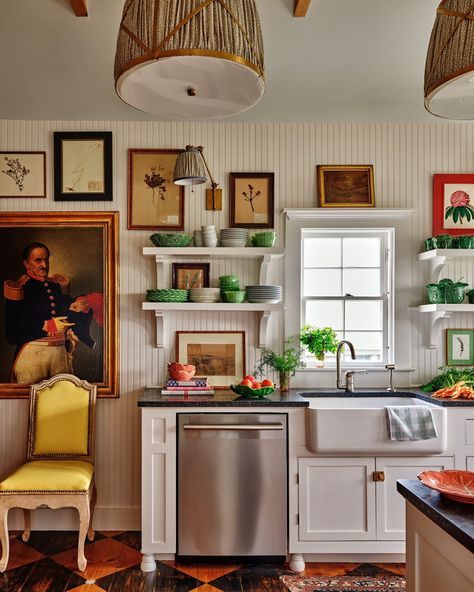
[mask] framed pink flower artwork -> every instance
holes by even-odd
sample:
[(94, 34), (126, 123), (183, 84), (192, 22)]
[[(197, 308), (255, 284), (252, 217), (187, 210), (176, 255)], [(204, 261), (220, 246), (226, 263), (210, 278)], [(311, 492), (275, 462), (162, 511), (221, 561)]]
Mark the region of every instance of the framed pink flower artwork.
[(433, 174), (433, 236), (441, 234), (459, 235), (466, 234), (474, 234), (474, 174)]

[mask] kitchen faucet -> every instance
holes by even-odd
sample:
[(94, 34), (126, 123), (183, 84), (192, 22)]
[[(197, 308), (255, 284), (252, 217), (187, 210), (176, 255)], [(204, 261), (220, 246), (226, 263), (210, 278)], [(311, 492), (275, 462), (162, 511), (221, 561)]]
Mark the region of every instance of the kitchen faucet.
[(343, 389), (350, 393), (355, 391), (354, 375), (357, 373), (362, 374), (368, 373), (366, 369), (353, 369), (345, 371), (345, 383), (343, 384), (341, 383), (340, 372), (340, 358), (342, 349), (344, 345), (348, 345), (350, 350), (352, 359), (356, 359), (355, 350), (353, 344), (347, 340), (343, 340), (338, 343), (336, 355), (336, 385), (338, 389)]

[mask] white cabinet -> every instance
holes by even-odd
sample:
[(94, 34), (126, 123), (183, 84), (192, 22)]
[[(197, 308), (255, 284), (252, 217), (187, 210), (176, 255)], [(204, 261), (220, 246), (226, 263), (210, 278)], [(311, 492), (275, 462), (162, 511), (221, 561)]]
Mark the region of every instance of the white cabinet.
[(424, 470), (438, 470), (454, 468), (454, 461), (452, 457), (420, 457), (386, 458), (354, 457), (340, 458), (307, 457), (299, 459), (299, 541), (391, 541), (404, 540), (405, 536), (404, 522), (405, 518), (404, 500), (396, 490), (396, 479), (416, 479), (417, 474)]
[[(425, 338), (428, 348), (435, 348), (439, 347), (441, 323), (444, 319), (450, 318), (453, 314), (457, 313), (474, 312), (474, 304), (424, 304), (419, 306), (410, 308), (410, 310), (422, 313), (425, 318)], [(456, 259), (472, 259), (474, 256), (474, 249), (435, 249), (418, 254), (418, 260), (426, 262), (430, 264), (430, 283), (438, 283), (441, 272), (446, 264)]]
[[(204, 247), (187, 247), (179, 248), (143, 247), (143, 253), (144, 257), (154, 257), (156, 265), (156, 286), (162, 288), (163, 268), (170, 265), (173, 259), (184, 257), (188, 259), (196, 256), (200, 259), (219, 258), (231, 258), (235, 259), (246, 258), (258, 259), (260, 263), (259, 268), (259, 277), (258, 284), (263, 285), (268, 284), (269, 273), (271, 264), (284, 256), (284, 250), (279, 248), (267, 248), (245, 247), (240, 248), (218, 247), (214, 248)], [(265, 347), (267, 340), (267, 329), (272, 313), (284, 310), (284, 303), (269, 303), (265, 304), (249, 303), (236, 304), (219, 302), (215, 303), (195, 303), (143, 302), (142, 309), (154, 311), (156, 324), (156, 347), (163, 347), (164, 336), (166, 332), (166, 313), (173, 311), (215, 311), (240, 312), (244, 311), (257, 313), (259, 317), (259, 338), (256, 347)]]

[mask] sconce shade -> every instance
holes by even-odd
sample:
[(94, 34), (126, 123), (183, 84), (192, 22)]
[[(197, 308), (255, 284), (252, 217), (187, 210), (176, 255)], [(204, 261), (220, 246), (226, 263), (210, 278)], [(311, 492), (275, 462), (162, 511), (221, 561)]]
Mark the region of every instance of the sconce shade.
[(149, 0), (126, 0), (118, 35), (114, 73), (116, 92), (126, 103), (143, 111), (171, 118), (212, 118), (228, 116), (248, 109), (260, 99), (265, 89), (262, 34), (255, 0)]
[(436, 19), (433, 28), (428, 49), (425, 70), (425, 84), (424, 88), (425, 108), (434, 115), (451, 119), (474, 119), (474, 3), (470, 0), (443, 0), (438, 7)]
[(205, 168), (201, 153), (198, 148), (187, 146), (185, 151), (181, 152), (178, 156), (175, 165), (173, 177), (173, 182), (178, 185), (193, 185), (205, 183), (207, 181), (207, 177)]

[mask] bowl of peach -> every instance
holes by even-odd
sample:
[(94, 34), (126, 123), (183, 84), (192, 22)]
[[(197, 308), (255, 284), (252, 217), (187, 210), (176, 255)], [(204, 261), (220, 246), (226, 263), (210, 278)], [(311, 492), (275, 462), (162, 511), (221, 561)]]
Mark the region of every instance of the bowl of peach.
[(270, 394), (275, 390), (275, 386), (270, 379), (266, 378), (261, 381), (257, 381), (253, 376), (249, 375), (244, 377), (240, 383), (230, 385), (231, 390), (237, 394), (244, 397), (263, 397)]

